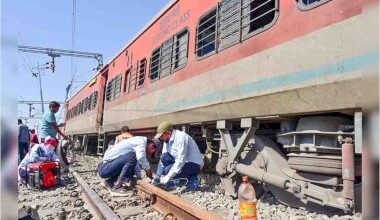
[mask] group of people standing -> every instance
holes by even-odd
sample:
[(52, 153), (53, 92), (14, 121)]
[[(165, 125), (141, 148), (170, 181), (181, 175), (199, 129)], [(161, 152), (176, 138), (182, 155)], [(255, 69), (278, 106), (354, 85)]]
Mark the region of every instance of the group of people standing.
[[(165, 185), (167, 189), (173, 189), (180, 185), (186, 185), (187, 190), (192, 191), (196, 189), (201, 181), (199, 176), (203, 163), (203, 159), (196, 143), (191, 136), (179, 130), (174, 129), (172, 124), (168, 122), (162, 122), (157, 129), (157, 133), (153, 139), (148, 139), (142, 136), (134, 136), (128, 132), (128, 127), (122, 127), (122, 132), (115, 140), (115, 145), (107, 149), (101, 161), (98, 166), (98, 175), (103, 178), (106, 185), (110, 190), (113, 196), (124, 196), (136, 183), (136, 178), (141, 178), (141, 172), (140, 167), (144, 169), (147, 177), (151, 178), (154, 185)], [(156, 155), (156, 151), (162, 150), (155, 175), (153, 175), (153, 171), (147, 158)], [(158, 147), (163, 141), (163, 148)]]

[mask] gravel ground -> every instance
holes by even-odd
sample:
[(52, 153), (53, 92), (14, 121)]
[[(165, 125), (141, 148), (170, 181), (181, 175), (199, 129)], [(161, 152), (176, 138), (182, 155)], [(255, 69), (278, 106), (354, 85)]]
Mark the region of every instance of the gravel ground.
[(58, 219), (58, 213), (64, 208), (67, 219), (94, 219), (94, 213), (86, 203), (80, 188), (76, 183), (73, 177), (67, 173), (63, 173), (61, 177), (62, 182), (60, 187), (55, 188), (48, 190), (35, 190), (28, 188), (24, 185), (19, 184), (18, 191), (18, 203), (19, 217), (31, 212), (38, 215), (40, 219), (45, 220)]

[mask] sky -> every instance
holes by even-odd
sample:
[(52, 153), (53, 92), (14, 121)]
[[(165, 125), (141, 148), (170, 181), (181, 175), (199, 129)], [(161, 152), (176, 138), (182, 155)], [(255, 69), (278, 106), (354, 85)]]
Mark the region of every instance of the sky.
[[(96, 74), (95, 68), (98, 62), (94, 59), (82, 58), (74, 58), (63, 56), (55, 59), (55, 70), (54, 74), (50, 69), (41, 69), (44, 64), (51, 61), (50, 56), (43, 54), (17, 52), (17, 45), (22, 45), (91, 52), (103, 54), (103, 62), (106, 63), (120, 51), (132, 37), (136, 35), (170, 0), (111, 0), (105, 1), (93, 0), (3, 0), (1, 6), (1, 15), (2, 43), (13, 45), (12, 50), (4, 52), (8, 59), (1, 62), (8, 64), (7, 60), (13, 63), (7, 68), (2, 67), (2, 84), (4, 93), (18, 101), (39, 101), (40, 97), (37, 77), (33, 77), (32, 73), (38, 70), (37, 66), (40, 65), (40, 69), (44, 102), (54, 100), (64, 102), (66, 94), (66, 88), (74, 75), (71, 94), (75, 94), (84, 84)], [(41, 104), (35, 104), (31, 113), (37, 119), (27, 119), (26, 124), (31, 128), (38, 128), (41, 114)], [(24, 104), (17, 104), (17, 117), (29, 117), (29, 106)], [(64, 122), (63, 113), (59, 112), (55, 115), (60, 122)], [(75, 22), (73, 22), (73, 6), (75, 2)], [(76, 25), (73, 39), (73, 23)], [(47, 104), (44, 111), (48, 109)]]

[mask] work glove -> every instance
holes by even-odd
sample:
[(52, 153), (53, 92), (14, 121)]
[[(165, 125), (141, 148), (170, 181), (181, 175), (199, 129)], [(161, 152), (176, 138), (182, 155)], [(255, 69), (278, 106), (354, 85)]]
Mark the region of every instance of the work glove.
[(170, 178), (168, 175), (164, 175), (166, 176), (161, 177), (161, 181), (159, 181), (163, 184), (165, 184), (169, 182)]

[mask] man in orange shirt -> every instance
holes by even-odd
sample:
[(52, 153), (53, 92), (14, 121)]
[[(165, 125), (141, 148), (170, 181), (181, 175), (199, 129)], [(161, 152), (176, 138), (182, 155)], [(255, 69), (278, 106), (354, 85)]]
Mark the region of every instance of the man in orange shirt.
[(127, 126), (123, 126), (121, 129), (121, 134), (118, 135), (115, 140), (115, 144), (114, 142), (115, 145), (121, 141), (121, 140), (126, 139), (133, 137), (133, 135), (129, 133), (129, 127)]

